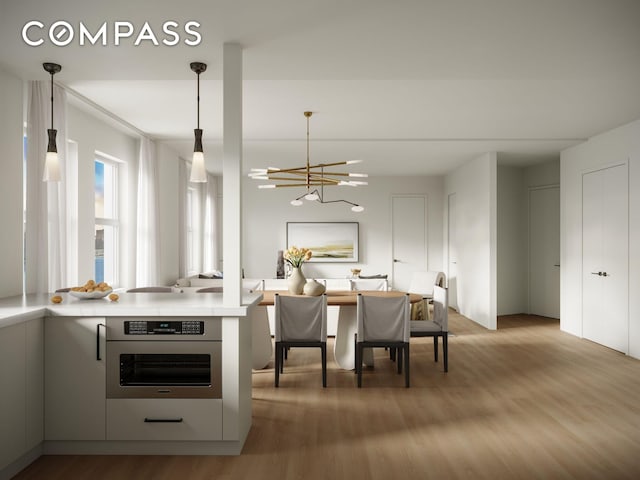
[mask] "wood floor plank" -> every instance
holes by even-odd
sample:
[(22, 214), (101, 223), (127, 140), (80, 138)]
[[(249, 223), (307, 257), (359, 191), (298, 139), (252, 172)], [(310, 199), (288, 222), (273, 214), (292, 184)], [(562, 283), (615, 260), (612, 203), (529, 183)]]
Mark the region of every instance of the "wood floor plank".
[(488, 331), (452, 311), (449, 320), (453, 334), (449, 339), (449, 373), (442, 372), (442, 360), (434, 364), (432, 339), (411, 339), (411, 388), (407, 389), (384, 349), (375, 350), (375, 368), (364, 370), (362, 389), (357, 389), (355, 374), (338, 369), (331, 359), (328, 366), (328, 389), (321, 388), (320, 355), (313, 349), (292, 349), (278, 390), (273, 387), (273, 366), (253, 374), (253, 425), (242, 454), (236, 457), (120, 456), (43, 456), (14, 478), (19, 480), (130, 479), (280, 479), (458, 479), (631, 479), (640, 478), (640, 362), (609, 349), (559, 331), (559, 321), (531, 316), (500, 317), (498, 331)]

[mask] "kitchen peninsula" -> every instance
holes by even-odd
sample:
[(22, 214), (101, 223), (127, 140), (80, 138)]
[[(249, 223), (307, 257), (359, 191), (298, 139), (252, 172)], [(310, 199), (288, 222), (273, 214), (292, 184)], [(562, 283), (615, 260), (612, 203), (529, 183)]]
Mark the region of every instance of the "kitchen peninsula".
[[(263, 296), (259, 293), (244, 293), (240, 307), (224, 307), (222, 294), (168, 293), (122, 293), (116, 303), (107, 299), (83, 300), (62, 292), (62, 303), (52, 304), (49, 295), (27, 295), (0, 299), (0, 378), (3, 382), (3, 394), (0, 400), (0, 421), (4, 431), (0, 438), (0, 479), (9, 477), (42, 454), (180, 454), (227, 455), (240, 453), (251, 425), (251, 316)], [(148, 379), (158, 374), (154, 367), (168, 355), (183, 355), (193, 362), (192, 367), (174, 377), (160, 375), (157, 384), (164, 387), (148, 392)], [(148, 363), (122, 367), (125, 356), (116, 344), (130, 347), (129, 358), (148, 359)], [(126, 393), (112, 393), (122, 385), (126, 367), (131, 370), (132, 385)]]

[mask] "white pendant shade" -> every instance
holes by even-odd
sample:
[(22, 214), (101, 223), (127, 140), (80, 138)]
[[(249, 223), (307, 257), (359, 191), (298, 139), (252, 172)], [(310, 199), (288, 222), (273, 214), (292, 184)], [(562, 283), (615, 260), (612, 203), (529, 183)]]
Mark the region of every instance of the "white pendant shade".
[(46, 152), (45, 163), (43, 177), (43, 181), (48, 182), (59, 182), (61, 179), (60, 170), (60, 166), (57, 152)]
[(203, 152), (193, 152), (193, 159), (191, 167), (190, 182), (197, 183), (203, 183), (207, 182), (207, 175), (205, 167), (204, 157)]

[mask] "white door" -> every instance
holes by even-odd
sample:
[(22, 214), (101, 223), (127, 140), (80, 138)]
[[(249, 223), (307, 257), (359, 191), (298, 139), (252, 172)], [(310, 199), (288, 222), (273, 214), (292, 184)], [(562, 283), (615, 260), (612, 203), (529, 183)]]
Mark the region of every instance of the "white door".
[(426, 196), (392, 196), (392, 254), (393, 262), (392, 287), (396, 290), (407, 291), (409, 287), (413, 273), (417, 271), (426, 270), (427, 266), (426, 207)]
[(457, 285), (458, 281), (457, 274), (457, 224), (456, 193), (448, 195), (448, 239), (447, 254), (448, 258), (447, 263), (447, 276), (448, 296), (449, 306), (458, 310), (457, 297)]
[(560, 318), (560, 190), (558, 186), (554, 187), (533, 189), (529, 190), (529, 313), (552, 318)]
[(628, 353), (628, 171), (627, 164), (583, 174), (583, 248), (582, 299), (583, 337), (622, 352)]

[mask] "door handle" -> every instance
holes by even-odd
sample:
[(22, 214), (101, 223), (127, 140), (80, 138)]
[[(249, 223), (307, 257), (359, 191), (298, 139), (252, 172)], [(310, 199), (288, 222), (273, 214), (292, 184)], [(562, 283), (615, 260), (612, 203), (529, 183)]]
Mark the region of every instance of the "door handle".
[(606, 272), (602, 272), (602, 276), (606, 277), (608, 276), (612, 276)]
[(560, 264), (554, 264), (555, 267), (560, 267)]
[(99, 323), (96, 326), (96, 358), (97, 362), (102, 360), (100, 350), (100, 327), (106, 327), (105, 324)]
[(607, 276), (605, 271), (605, 273), (604, 273), (600, 271), (598, 272), (591, 272), (592, 275), (605, 276)]
[(183, 418), (153, 418), (145, 417), (144, 422), (147, 423), (181, 423), (183, 422)]
[(398, 259), (393, 259), (393, 262), (396, 263), (400, 263), (400, 260)]

